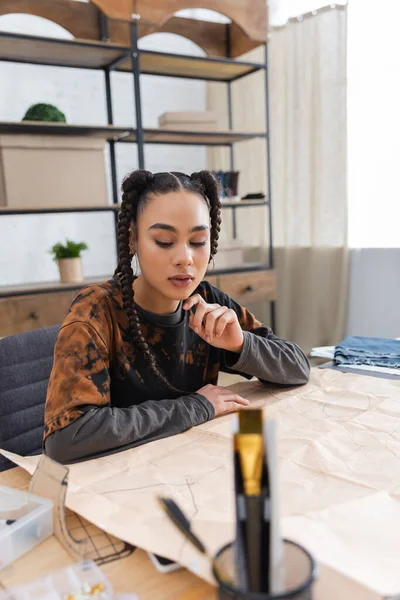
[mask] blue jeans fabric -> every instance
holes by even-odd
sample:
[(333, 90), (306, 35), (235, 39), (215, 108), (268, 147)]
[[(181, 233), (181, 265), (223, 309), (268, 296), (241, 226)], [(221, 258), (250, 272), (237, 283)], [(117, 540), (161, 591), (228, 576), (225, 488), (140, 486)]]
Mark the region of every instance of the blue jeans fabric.
[(341, 341), (335, 348), (334, 359), (336, 364), (347, 365), (345, 364), (356, 365), (366, 365), (395, 368), (400, 368), (400, 340), (351, 336)]

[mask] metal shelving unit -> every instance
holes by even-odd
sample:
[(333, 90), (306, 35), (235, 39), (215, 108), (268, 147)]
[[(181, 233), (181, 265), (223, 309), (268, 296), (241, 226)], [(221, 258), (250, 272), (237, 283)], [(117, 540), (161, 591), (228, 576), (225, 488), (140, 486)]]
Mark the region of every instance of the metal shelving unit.
[[(232, 209), (233, 235), (236, 236), (236, 210), (247, 207), (266, 206), (268, 215), (269, 245), (269, 264), (256, 264), (217, 270), (212, 274), (219, 275), (273, 269), (270, 167), (268, 69), (268, 49), (265, 45), (265, 63), (259, 64), (226, 58), (196, 57), (149, 51), (138, 50), (138, 24), (134, 20), (130, 25), (130, 46), (109, 43), (108, 20), (100, 13), (101, 41), (66, 40), (0, 32), (0, 61), (57, 66), (67, 68), (94, 69), (104, 71), (108, 125), (92, 126), (49, 123), (24, 122), (20, 123), (0, 122), (0, 133), (17, 134), (28, 133), (85, 136), (89, 135), (107, 140), (110, 148), (112, 204), (105, 206), (45, 208), (38, 207), (15, 209), (0, 206), (0, 215), (42, 214), (74, 212), (90, 212), (113, 211), (116, 217), (118, 206), (118, 187), (115, 150), (116, 143), (132, 143), (137, 145), (139, 168), (145, 168), (144, 144), (157, 144), (225, 146), (230, 147), (230, 169), (235, 170), (233, 145), (242, 141), (262, 137), (267, 145), (268, 169), (268, 186), (266, 199), (261, 201), (223, 202), (223, 209)], [(228, 107), (229, 131), (202, 132), (175, 131), (143, 127), (140, 74), (218, 81), (228, 86)], [(267, 131), (255, 133), (236, 132), (232, 130), (233, 121), (231, 91), (232, 82), (260, 70), (265, 72), (266, 98), (266, 115)], [(132, 73), (135, 103), (136, 127), (114, 125), (111, 85), (111, 74), (113, 70)], [(65, 285), (55, 283), (41, 286), (16, 286), (0, 289), (0, 297), (65, 290)], [(271, 324), (274, 329), (275, 322), (275, 305), (271, 301)], [(230, 55), (228, 42), (226, 55)]]

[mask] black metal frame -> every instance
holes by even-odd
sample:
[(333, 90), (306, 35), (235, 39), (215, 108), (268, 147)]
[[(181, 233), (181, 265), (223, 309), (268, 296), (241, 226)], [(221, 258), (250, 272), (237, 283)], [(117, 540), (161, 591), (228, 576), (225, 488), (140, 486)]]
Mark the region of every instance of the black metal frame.
[(140, 63), (138, 43), (138, 29), (137, 22), (133, 22), (131, 25), (131, 46), (132, 68), (134, 87), (135, 108), (136, 118), (136, 128), (138, 152), (138, 163), (139, 169), (144, 169), (145, 164), (144, 153), (144, 136), (142, 118), (141, 89), (140, 80)]
[[(265, 63), (266, 67), (265, 72), (266, 109), (266, 133), (267, 131), (266, 140), (267, 162), (267, 194), (269, 206), (268, 215), (269, 247), (269, 266), (272, 270), (274, 267), (273, 237), (272, 218), (272, 195), (271, 172), (271, 160), (270, 125), (270, 111), (269, 88), (269, 70), (268, 66), (269, 62), (268, 57), (268, 42), (265, 46)], [(276, 319), (275, 302), (270, 302), (271, 318), (271, 326), (274, 332), (275, 331)]]
[[(237, 236), (236, 209), (253, 206), (266, 206), (268, 210), (269, 254), (269, 265), (261, 264), (218, 270), (207, 274), (212, 275), (221, 275), (273, 269), (274, 264), (272, 230), (272, 208), (269, 121), (268, 44), (265, 45), (265, 64), (243, 63), (250, 70), (233, 78), (224, 79), (218, 78), (140, 71), (140, 54), (158, 54), (150, 51), (140, 51), (138, 47), (138, 31), (137, 20), (131, 24), (130, 39), (130, 47), (118, 46), (109, 43), (108, 19), (99, 10), (99, 20), (102, 43), (74, 41), (0, 32), (0, 38), (26, 39), (61, 45), (95, 49), (107, 49), (121, 52), (120, 56), (102, 67), (60, 63), (53, 61), (44, 61), (0, 58), (2, 61), (88, 69), (104, 70), (108, 124), (113, 126), (113, 117), (111, 72), (131, 58), (131, 72), (133, 76), (136, 122), (136, 130), (132, 128), (118, 128), (120, 133), (109, 137), (113, 205), (102, 207), (92, 207), (56, 209), (28, 209), (23, 211), (8, 209), (0, 210), (0, 215), (38, 214), (72, 212), (91, 212), (114, 211), (117, 220), (118, 188), (115, 146), (117, 142), (137, 144), (139, 168), (145, 168), (144, 144), (180, 145), (225, 146), (230, 147), (230, 169), (234, 170), (234, 150), (233, 143), (213, 141), (203, 142), (145, 140), (145, 134), (153, 130), (143, 128), (140, 76), (141, 74), (220, 82), (227, 85), (229, 129), (233, 131), (232, 83), (259, 70), (265, 70), (266, 108), (266, 134), (247, 134), (245, 138), (265, 138), (267, 153), (268, 184), (267, 201), (261, 202), (225, 203), (222, 208), (232, 208), (233, 237)], [(166, 56), (222, 64), (234, 62), (230, 59), (185, 56), (166, 53)], [(60, 287), (37, 289), (34, 293), (43, 293), (76, 289), (80, 286), (64, 286)], [(56, 133), (73, 134), (74, 126), (55, 126)], [(33, 292), (18, 291), (2, 293), (0, 287), (0, 297), (19, 296)], [(271, 301), (271, 326), (275, 330), (275, 303)], [(230, 46), (230, 25), (227, 25), (227, 56), (231, 57)], [(10, 124), (9, 129), (23, 131), (26, 125), (22, 124)], [(187, 131), (175, 131), (166, 130), (167, 134), (188, 135)], [(87, 134), (94, 129), (99, 132), (106, 128), (98, 127), (92, 128), (88, 127)], [(38, 124), (34, 130), (44, 133), (46, 129)], [(77, 133), (85, 134), (85, 128), (76, 126)], [(137, 135), (135, 140), (125, 139), (134, 133)], [(212, 136), (223, 137), (227, 134), (217, 132)], [(7, 124), (2, 124), (1, 128), (3, 132), (7, 132)]]

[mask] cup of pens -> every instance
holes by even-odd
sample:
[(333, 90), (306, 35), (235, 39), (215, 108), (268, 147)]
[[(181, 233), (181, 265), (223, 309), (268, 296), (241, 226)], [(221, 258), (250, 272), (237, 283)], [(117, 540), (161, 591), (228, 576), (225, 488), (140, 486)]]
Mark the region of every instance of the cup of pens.
[(213, 563), (213, 573), (218, 586), (218, 600), (282, 600), (286, 599), (301, 600), (312, 600), (312, 587), (316, 577), (316, 563), (310, 554), (301, 546), (288, 540), (283, 540), (283, 560), (280, 583), (274, 586), (270, 586), (269, 591), (252, 592), (241, 589), (240, 577), (236, 566), (235, 547), (234, 542), (225, 546), (216, 554)]
[(315, 562), (307, 550), (293, 542), (281, 539), (280, 532), (279, 501), (277, 467), (278, 463), (275, 422), (263, 419), (263, 410), (249, 410), (240, 412), (234, 416), (233, 427), (233, 441), (236, 515), (236, 538), (234, 542), (223, 547), (217, 554), (213, 561), (213, 570), (219, 589), (219, 600), (274, 600), (290, 598), (300, 600), (312, 600), (312, 587), (316, 574)]
[(213, 557), (204, 544), (194, 532), (190, 522), (175, 502), (169, 498), (160, 498), (161, 505), (171, 520), (200, 553), (208, 557), (218, 588), (219, 600), (311, 600), (317, 570), (315, 561), (307, 550), (295, 542), (281, 539), (280, 525), (277, 440), (276, 435), (276, 422), (263, 418), (263, 411), (252, 409), (240, 412), (233, 417), (233, 450), (236, 521), (236, 536), (234, 542), (226, 545)]

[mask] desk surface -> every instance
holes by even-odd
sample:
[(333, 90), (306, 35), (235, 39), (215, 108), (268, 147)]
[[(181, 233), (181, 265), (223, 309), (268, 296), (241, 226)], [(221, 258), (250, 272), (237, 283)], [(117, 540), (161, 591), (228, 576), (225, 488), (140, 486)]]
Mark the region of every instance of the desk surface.
[[(216, 597), (214, 588), (185, 570), (164, 574), (158, 573), (145, 552), (138, 549), (131, 556), (113, 562), (101, 567), (116, 593), (137, 593), (140, 600), (214, 600)], [(63, 568), (75, 562), (69, 555), (56, 538), (53, 536), (16, 561), (9, 567), (0, 572), (0, 584), (5, 588), (23, 584), (46, 575), (53, 571)], [(0, 484), (19, 489), (28, 489), (30, 475), (19, 466), (0, 474)]]
[[(156, 571), (146, 553), (137, 549), (132, 555), (101, 567), (116, 593), (137, 593), (140, 600), (216, 600), (216, 595), (214, 588), (185, 570), (167, 574), (161, 574)], [(7, 568), (0, 572), (0, 585), (7, 588), (36, 579), (75, 562), (53, 536)], [(369, 427), (372, 432), (365, 443), (373, 443), (375, 448), (376, 434), (376, 414), (370, 401), (371, 389), (383, 389), (382, 394), (375, 393), (375, 397), (392, 398), (393, 402), (389, 406), (389, 417), (395, 418), (394, 410), (399, 402), (398, 387), (399, 383), (381, 379), (372, 386), (373, 379), (359, 375), (346, 375), (344, 381), (352, 383), (351, 405), (356, 419), (364, 414), (373, 419), (372, 427), (370, 421), (362, 422), (366, 434)], [(364, 581), (364, 576), (356, 581), (321, 562), (319, 562), (319, 576), (314, 587), (313, 600), (382, 600), (382, 595), (369, 589)], [(27, 489), (30, 477), (28, 473), (19, 467), (0, 474), (0, 484), (20, 489)], [(389, 486), (386, 480), (389, 474), (381, 473), (378, 461), (372, 474), (368, 471), (368, 481), (373, 481), (377, 491)], [(361, 485), (364, 481), (366, 476), (363, 462), (358, 463), (358, 453), (352, 453), (350, 462)], [(294, 396), (279, 405), (284, 419), (292, 415), (296, 405)], [(313, 393), (319, 399), (319, 385), (313, 385), (306, 399), (308, 403)], [(382, 433), (384, 442), (387, 428), (387, 419), (382, 421)], [(336, 389), (331, 384), (337, 380), (329, 378), (329, 390)], [(235, 382), (231, 379), (221, 381), (222, 386)], [(335, 426), (338, 420), (337, 410), (333, 414)], [(342, 438), (339, 434), (337, 440), (339, 451)], [(335, 432), (341, 432), (342, 428), (335, 427)], [(394, 470), (395, 466), (392, 459), (390, 465)], [(364, 395), (368, 401), (364, 408)], [(382, 451), (387, 447), (381, 442)], [(344, 460), (347, 455), (342, 452)], [(347, 426), (350, 421), (346, 418)], [(367, 465), (374, 465), (373, 461)], [(343, 464), (348, 467), (343, 459)]]
[[(214, 588), (185, 569), (167, 574), (162, 574), (157, 571), (144, 551), (137, 549), (129, 557), (117, 560), (101, 567), (116, 593), (135, 593), (139, 596), (139, 600), (215, 600), (216, 596)], [(16, 561), (9, 567), (0, 572), (0, 587), (9, 588), (45, 576), (51, 572), (65, 567), (75, 562), (53, 535), (30, 552)], [(20, 467), (16, 467), (0, 474), (0, 484), (19, 489), (27, 489), (30, 481), (30, 475)], [(219, 385), (230, 385), (243, 379), (237, 376), (223, 374), (219, 381)]]

